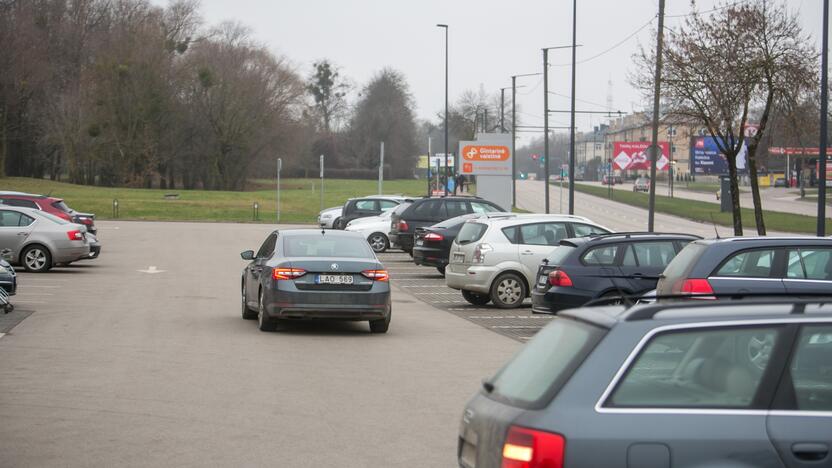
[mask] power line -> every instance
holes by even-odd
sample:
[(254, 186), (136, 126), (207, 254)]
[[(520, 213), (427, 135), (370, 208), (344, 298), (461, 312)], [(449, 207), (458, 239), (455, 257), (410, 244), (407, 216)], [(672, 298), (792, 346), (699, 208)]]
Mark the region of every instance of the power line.
[(750, 2), (752, 0), (741, 0), (733, 3), (714, 8), (700, 12), (692, 12), (685, 14), (670, 15), (666, 15), (665, 18), (677, 18), (691, 16), (695, 15), (700, 15), (710, 13), (740, 5), (745, 4)]
[[(610, 52), (624, 44), (643, 30), (652, 23), (656, 18), (654, 15), (650, 20), (621, 40), (608, 48), (597, 54), (585, 59), (576, 62), (576, 65), (586, 63), (602, 56)], [(560, 67), (571, 66), (571, 63), (564, 63), (560, 64), (551, 64), (550, 67)]]

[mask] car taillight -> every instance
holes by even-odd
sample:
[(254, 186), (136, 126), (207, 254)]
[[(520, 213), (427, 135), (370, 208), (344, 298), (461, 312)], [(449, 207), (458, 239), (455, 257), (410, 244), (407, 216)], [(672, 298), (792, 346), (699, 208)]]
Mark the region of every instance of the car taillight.
[(444, 240), (444, 236), (440, 234), (431, 232), (432, 233), (429, 233), (424, 236), (424, 240), (429, 241), (440, 241)]
[(81, 231), (79, 230), (73, 230), (67, 232), (68, 239), (72, 241), (79, 241), (84, 239), (84, 237)]
[(502, 468), (563, 468), (565, 449), (565, 438), (561, 435), (514, 426), (510, 426), (502, 452)]
[(81, 223), (89, 226), (93, 224), (93, 220), (91, 218), (83, 217), (78, 219)]
[(72, 221), (72, 217), (68, 214), (61, 211), (58, 212), (53, 214), (67, 221)]
[(305, 270), (297, 268), (274, 268), (272, 272), (272, 276), (274, 280), (289, 280), (301, 277), (307, 273)]
[(362, 272), (362, 275), (375, 281), (389, 281), (389, 275), (387, 270), (366, 270)]
[(707, 279), (701, 278), (690, 278), (683, 281), (678, 291), (682, 294), (688, 294), (698, 296), (693, 298), (708, 299), (716, 299), (712, 296), (708, 296), (702, 297), (703, 295), (712, 294), (715, 292)]
[(401, 232), (406, 232), (409, 228), (409, 227), (406, 221), (402, 220), (398, 222), (398, 231)]
[(490, 245), (486, 243), (476, 245), (472, 258), (472, 263), (484, 263), (485, 259), (486, 253), (493, 250), (493, 249)]
[(548, 281), (551, 286), (568, 287), (572, 287), (573, 283), (571, 279), (565, 271), (559, 270), (554, 270), (548, 274)]

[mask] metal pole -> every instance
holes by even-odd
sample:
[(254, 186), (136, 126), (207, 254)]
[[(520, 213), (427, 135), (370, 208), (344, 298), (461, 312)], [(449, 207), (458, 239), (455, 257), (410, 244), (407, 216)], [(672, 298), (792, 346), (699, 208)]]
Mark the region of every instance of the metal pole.
[(432, 170), (431, 159), (431, 148), (432, 138), (428, 135), (428, 153), (427, 170), (426, 174), (427, 186), (427, 196), (430, 197), (431, 193), (431, 174)]
[(380, 144), (380, 162), (379, 166), (378, 187), (378, 194), (381, 195), (383, 190), (383, 179), (384, 175), (383, 171), (384, 165), (384, 143), (383, 140)]
[(324, 207), (324, 155), (322, 154), (319, 159), (320, 169), (320, 177), (321, 181), (320, 190), (320, 210), (323, 211)]
[(516, 207), (516, 152), (515, 150), (516, 144), (516, 76), (512, 76), (512, 129), (512, 207)]
[(821, 237), (825, 236), (826, 200), (826, 173), (827, 161), (828, 89), (828, 34), (829, 0), (824, 0), (823, 7), (823, 22), (822, 55), (821, 80), (821, 109), (820, 132), (819, 171), (818, 178), (819, 182), (818, 199), (818, 208), (817, 235)]
[(487, 107), (484, 111), (484, 120), (483, 131), (484, 133), (488, 133), (488, 110)]
[[(444, 28), (445, 32), (445, 110), (444, 123), (445, 157), (447, 161), (447, 156), (449, 153), (449, 143), (448, 114), (449, 101), (448, 94), (448, 52), (449, 48), (448, 41), (448, 25), (444, 24), (437, 24), (438, 27)], [(448, 196), (447, 188), (447, 184), (445, 184), (445, 195)], [(454, 166), (457, 167), (456, 154), (454, 160)], [(447, 162), (445, 162), (446, 171), (447, 173)]]
[(670, 141), (669, 156), (669, 160), (668, 173), (669, 177), (668, 182), (668, 193), (670, 198), (673, 198), (673, 192), (674, 172), (673, 159), (674, 145), (673, 145), (675, 133), (675, 128), (671, 125), (668, 129), (668, 133)]
[(544, 172), (545, 202), (545, 213), (550, 214), (549, 185), (549, 123), (548, 100), (548, 49), (543, 49), (543, 75), (544, 111)]
[(505, 133), (504, 118), (504, 94), (505, 88), (500, 89), (501, 93), (500, 114), (500, 125), (501, 133)]
[(648, 231), (653, 232), (654, 228), (656, 185), (656, 166), (660, 149), (658, 145), (658, 140), (660, 101), (662, 61), (663, 47), (663, 31), (665, 0), (659, 0), (659, 14), (657, 34), (656, 63), (655, 72), (652, 136), (649, 197), (648, 216)]
[(282, 167), (282, 158), (278, 158), (277, 163), (277, 223), (281, 222), (280, 221), (281, 196), (280, 189), (280, 179)]
[(568, 168), (569, 184), (569, 215), (574, 214), (574, 198), (575, 180), (574, 176), (575, 168), (575, 104), (576, 82), (576, 16), (577, 0), (573, 0), (573, 20), (572, 43), (572, 51), (571, 94), (571, 110), (569, 164)]

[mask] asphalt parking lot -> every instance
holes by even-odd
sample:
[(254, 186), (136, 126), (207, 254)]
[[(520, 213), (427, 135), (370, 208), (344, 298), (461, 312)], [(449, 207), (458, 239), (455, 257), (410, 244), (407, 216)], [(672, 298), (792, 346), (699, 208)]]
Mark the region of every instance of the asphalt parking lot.
[(530, 299), (526, 300), (523, 306), (517, 309), (500, 309), (490, 305), (484, 306), (474, 306), (465, 301), (460, 292), (447, 287), (442, 276), (434, 268), (415, 265), (408, 254), (400, 251), (389, 251), (378, 256), (388, 269), (395, 286), (434, 307), (446, 311), (497, 333), (524, 343), (531, 338), (554, 317), (549, 315), (532, 313)]

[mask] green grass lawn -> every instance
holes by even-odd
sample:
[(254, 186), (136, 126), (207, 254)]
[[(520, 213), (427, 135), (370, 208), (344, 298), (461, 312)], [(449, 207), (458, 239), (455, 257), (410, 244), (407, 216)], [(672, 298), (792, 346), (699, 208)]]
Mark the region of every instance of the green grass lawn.
[[(117, 198), (119, 205), (119, 219), (139, 220), (247, 222), (253, 222), (253, 203), (259, 203), (259, 222), (276, 222), (276, 186), (274, 181), (262, 180), (253, 181), (256, 191), (239, 192), (172, 189), (168, 190), (96, 187), (70, 184), (41, 179), (21, 178), (2, 178), (0, 182), (0, 190), (6, 190), (45, 194), (65, 199), (67, 204), (78, 211), (95, 213), (98, 219), (113, 219), (113, 200)], [(320, 179), (286, 179), (281, 181), (281, 223), (314, 223), (320, 207)], [(347, 198), (376, 194), (378, 189), (377, 181), (367, 180), (332, 180), (325, 181), (324, 208), (342, 205)], [(425, 180), (385, 180), (383, 188), (384, 193), (423, 196), (426, 190)], [(180, 195), (178, 200), (165, 200), (164, 195), (174, 193)]]
[[(720, 212), (719, 204), (656, 195), (656, 212), (664, 213), (703, 222), (709, 222), (713, 221), (720, 225), (732, 226), (732, 214)], [(774, 231), (815, 234), (817, 225), (816, 218), (808, 216), (776, 212), (765, 212), (765, 221), (767, 230)], [(622, 191), (614, 191), (613, 200), (633, 206), (648, 208), (649, 199), (648, 194)], [(608, 196), (608, 188), (580, 184), (576, 184), (575, 189), (581, 192), (605, 198)], [(746, 232), (756, 232), (753, 209), (742, 208), (743, 227)], [(826, 219), (827, 232), (832, 232), (832, 222)]]

